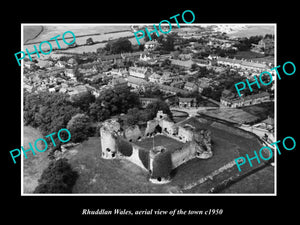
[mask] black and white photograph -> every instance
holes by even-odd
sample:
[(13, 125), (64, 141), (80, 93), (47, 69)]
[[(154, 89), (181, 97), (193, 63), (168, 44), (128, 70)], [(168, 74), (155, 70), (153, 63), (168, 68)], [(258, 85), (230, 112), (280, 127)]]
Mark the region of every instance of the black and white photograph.
[[(90, 24), (22, 24), (24, 57), (22, 52), (16, 56), (22, 65), (23, 79), (23, 146), (27, 151), (22, 159), (22, 194), (70, 194), (187, 195), (276, 194), (276, 166), (274, 162), (275, 147), (259, 149), (276, 141), (275, 132), (276, 75), (272, 69), (276, 66), (276, 24), (183, 24), (179, 26), (172, 24)], [(259, 155), (255, 159), (254, 149)], [(61, 129), (68, 129), (69, 135)]]
[(7, 13), (3, 15), (2, 87), (3, 151), (2, 159), (3, 173), (6, 177), (2, 180), (3, 192), (3, 220), (13, 222), (20, 217), (22, 223), (77, 224), (184, 224), (271, 223), (280, 219), (293, 220), (298, 216), (297, 198), (298, 151), (296, 142), (298, 131), (297, 88), (298, 45), (296, 4), (257, 2), (197, 2), (193, 5), (187, 2), (110, 2), (56, 2), (44, 4), (31, 2), (18, 3), (5, 9)]

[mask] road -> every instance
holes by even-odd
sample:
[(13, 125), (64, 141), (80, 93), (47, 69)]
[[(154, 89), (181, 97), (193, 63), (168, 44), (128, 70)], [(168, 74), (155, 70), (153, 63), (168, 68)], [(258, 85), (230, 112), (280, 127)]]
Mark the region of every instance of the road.
[(190, 117), (192, 116), (196, 116), (199, 114), (196, 112), (202, 111), (216, 109), (220, 108), (218, 107), (203, 107), (189, 108), (175, 107), (171, 107), (170, 110), (174, 110), (181, 111), (188, 113)]

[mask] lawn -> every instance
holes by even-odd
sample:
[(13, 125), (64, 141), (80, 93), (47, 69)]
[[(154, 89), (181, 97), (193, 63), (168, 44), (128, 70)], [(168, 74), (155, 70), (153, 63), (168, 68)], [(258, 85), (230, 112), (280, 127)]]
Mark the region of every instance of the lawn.
[(274, 167), (270, 165), (257, 172), (246, 177), (238, 182), (233, 184), (221, 192), (222, 193), (273, 193), (274, 191)]
[[(182, 147), (183, 145), (183, 143), (166, 136), (162, 135), (157, 135), (152, 138), (146, 138), (141, 141), (136, 142), (135, 144), (142, 147), (150, 150), (153, 146), (153, 142), (154, 144), (154, 146), (164, 146), (167, 150), (174, 151), (177, 149)], [(154, 139), (154, 143), (153, 141)]]
[(206, 115), (220, 119), (225, 120), (229, 122), (242, 123), (252, 123), (260, 119), (254, 114), (249, 113), (245, 110), (240, 109), (236, 108), (218, 108), (220, 109), (205, 111), (200, 113)]
[(262, 58), (265, 56), (262, 54), (250, 51), (238, 51), (235, 55), (234, 53), (234, 57), (237, 59), (249, 59), (247, 60), (254, 59), (252, 60), (256, 61), (256, 58)]
[(274, 102), (266, 102), (268, 103), (263, 103), (256, 105), (243, 107), (242, 109), (243, 111), (255, 116), (259, 117), (260, 120), (263, 120), (267, 118), (269, 114), (272, 117), (274, 117)]

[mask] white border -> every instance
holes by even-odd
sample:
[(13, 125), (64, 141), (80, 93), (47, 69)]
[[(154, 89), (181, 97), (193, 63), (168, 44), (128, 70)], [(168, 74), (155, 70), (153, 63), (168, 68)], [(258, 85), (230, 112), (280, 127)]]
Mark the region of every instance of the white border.
[[(191, 194), (157, 194), (153, 193), (153, 194), (148, 193), (140, 194), (113, 193), (109, 194), (93, 193), (60, 194), (42, 194), (24, 193), (23, 186), (23, 163), (24, 157), (21, 157), (21, 196), (277, 196), (277, 153), (278, 152), (274, 151), (275, 154), (274, 159), (274, 171), (275, 169), (274, 178), (274, 193), (242, 193), (222, 194), (218, 193), (204, 194), (199, 193)], [(72, 26), (76, 25), (89, 26), (95, 25), (106, 26), (115, 26), (148, 25), (154, 25), (150, 23), (134, 23), (130, 24), (126, 23), (107, 23), (103, 24), (99, 23), (44, 23), (41, 24), (37, 23), (21, 23), (21, 52), (24, 48), (23, 43), (23, 26), (38, 26), (45, 25), (43, 26), (60, 25), (65, 25)], [(217, 25), (221, 24), (228, 25), (244, 25), (267, 26), (274, 26), (274, 53), (274, 65), (277, 66), (277, 23), (194, 23), (190, 24), (184, 24), (185, 26), (188, 25), (192, 26), (199, 25)], [(21, 61), (21, 140), (22, 146), (24, 139), (23, 135), (24, 133), (23, 110), (23, 75), (24, 63), (25, 62)], [(275, 130), (274, 134), (275, 138), (275, 141), (277, 141), (277, 76), (275, 76), (275, 106), (274, 108), (275, 112), (274, 116), (275, 124)], [(176, 23), (171, 23), (172, 25), (176, 25)]]

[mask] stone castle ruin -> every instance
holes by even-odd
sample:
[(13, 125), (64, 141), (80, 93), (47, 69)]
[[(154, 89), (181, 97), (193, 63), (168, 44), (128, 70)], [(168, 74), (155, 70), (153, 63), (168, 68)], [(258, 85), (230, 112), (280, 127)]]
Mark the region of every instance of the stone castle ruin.
[[(188, 161), (194, 158), (208, 159), (213, 156), (211, 144), (211, 131), (204, 129), (197, 129), (189, 124), (175, 123), (168, 118), (168, 116), (161, 111), (158, 111), (157, 115), (154, 119), (147, 122), (146, 130), (142, 131), (138, 125), (125, 128), (121, 126), (117, 119), (111, 119), (104, 121), (100, 129), (100, 135), (102, 151), (101, 156), (106, 159), (125, 158), (149, 172), (150, 180), (155, 183), (162, 183), (170, 181), (170, 174), (175, 168)], [(162, 135), (178, 142), (178, 148), (168, 148), (163, 145), (157, 146), (154, 145), (154, 138), (153, 141), (153, 146), (146, 148), (138, 144), (149, 138), (153, 138), (157, 135)]]

